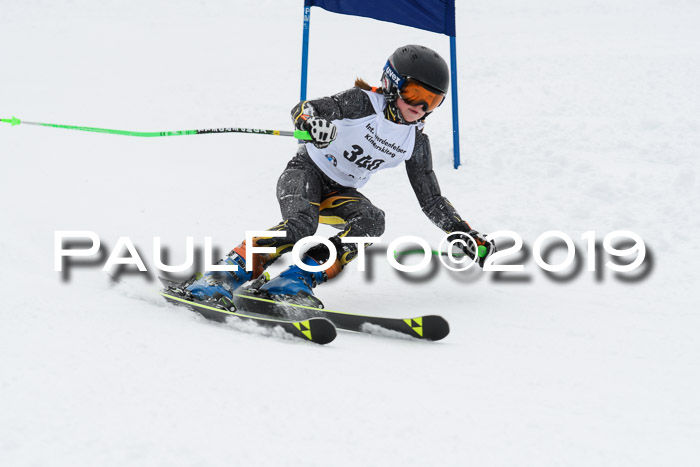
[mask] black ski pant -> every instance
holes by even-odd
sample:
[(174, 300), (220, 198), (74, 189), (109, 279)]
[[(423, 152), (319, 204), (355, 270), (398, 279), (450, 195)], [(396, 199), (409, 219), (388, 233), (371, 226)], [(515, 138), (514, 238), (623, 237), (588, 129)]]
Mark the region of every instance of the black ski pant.
[[(267, 230), (287, 232), (285, 238), (259, 237), (255, 239), (257, 246), (273, 246), (278, 250), (271, 260), (291, 250), (295, 243), (301, 239), (315, 234), (320, 222), (340, 229), (340, 233), (330, 238), (337, 251), (337, 257), (343, 267), (357, 256), (357, 245), (352, 243), (342, 243), (340, 238), (347, 236), (356, 237), (380, 237), (385, 231), (385, 216), (383, 211), (375, 206), (356, 189), (343, 186), (327, 177), (313, 162), (305, 148), (301, 147), (279, 178), (277, 186), (277, 196), (283, 220), (277, 225)], [(323, 244), (309, 248), (307, 254), (322, 264), (329, 259), (329, 251)]]

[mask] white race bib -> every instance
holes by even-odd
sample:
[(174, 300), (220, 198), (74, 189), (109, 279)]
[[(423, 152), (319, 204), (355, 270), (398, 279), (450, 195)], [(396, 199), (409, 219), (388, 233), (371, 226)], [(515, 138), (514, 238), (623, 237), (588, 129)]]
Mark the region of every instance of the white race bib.
[(337, 126), (337, 138), (327, 148), (319, 149), (309, 142), (305, 145), (310, 156), (317, 166), (330, 178), (343, 186), (359, 188), (365, 185), (372, 174), (378, 170), (395, 167), (411, 157), (415, 144), (416, 128), (421, 129), (424, 124), (410, 125), (396, 124), (386, 119), (382, 113), (386, 104), (384, 95), (364, 90), (369, 97), (376, 113), (359, 119), (344, 119), (331, 121)]

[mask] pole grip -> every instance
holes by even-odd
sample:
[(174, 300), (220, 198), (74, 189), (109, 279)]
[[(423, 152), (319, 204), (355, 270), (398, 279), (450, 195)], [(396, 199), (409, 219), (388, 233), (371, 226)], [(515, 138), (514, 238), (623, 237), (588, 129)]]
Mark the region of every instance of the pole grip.
[(295, 130), (294, 133), (294, 137), (297, 139), (302, 140), (311, 141), (312, 139), (308, 131), (299, 130)]

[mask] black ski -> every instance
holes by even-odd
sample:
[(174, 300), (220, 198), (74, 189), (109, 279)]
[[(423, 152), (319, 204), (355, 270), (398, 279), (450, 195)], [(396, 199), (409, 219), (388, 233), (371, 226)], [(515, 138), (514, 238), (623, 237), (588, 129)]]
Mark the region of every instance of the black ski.
[(243, 320), (252, 321), (262, 326), (273, 328), (279, 326), (291, 335), (319, 344), (327, 344), (334, 340), (337, 334), (336, 328), (329, 319), (322, 317), (305, 317), (301, 319), (290, 319), (272, 316), (268, 314), (263, 315), (238, 308), (232, 303), (227, 307), (220, 303), (203, 302), (182, 293), (181, 289), (174, 287), (172, 281), (162, 280), (166, 287), (160, 294), (169, 302), (179, 305), (183, 305), (209, 319), (218, 322), (225, 322), (228, 317), (232, 316)]
[[(242, 287), (233, 294), (234, 304), (240, 308), (271, 316), (298, 319), (314, 317), (329, 319), (338, 329), (368, 333), (372, 332), (371, 326), (365, 325), (373, 325), (419, 339), (434, 341), (441, 340), (449, 334), (449, 324), (443, 317), (435, 315), (429, 315), (412, 318), (391, 318), (354, 314), (330, 310), (323, 308), (294, 303), (277, 301), (255, 289)], [(322, 305), (315, 297), (315, 301)]]

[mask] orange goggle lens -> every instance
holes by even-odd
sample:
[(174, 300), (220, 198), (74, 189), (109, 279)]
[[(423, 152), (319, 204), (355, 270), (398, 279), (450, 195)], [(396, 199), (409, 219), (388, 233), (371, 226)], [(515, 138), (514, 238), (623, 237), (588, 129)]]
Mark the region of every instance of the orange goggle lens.
[(409, 79), (399, 92), (399, 97), (410, 105), (423, 105), (424, 111), (431, 112), (441, 104), (444, 99), (445, 95), (441, 93), (436, 93), (425, 88), (423, 85), (416, 81)]

